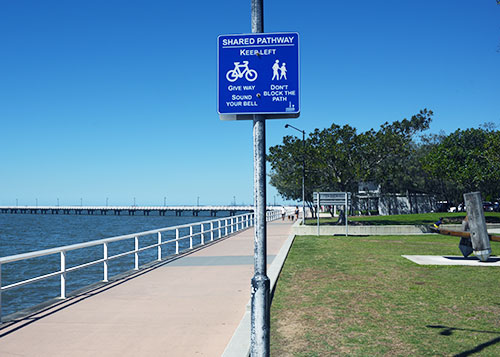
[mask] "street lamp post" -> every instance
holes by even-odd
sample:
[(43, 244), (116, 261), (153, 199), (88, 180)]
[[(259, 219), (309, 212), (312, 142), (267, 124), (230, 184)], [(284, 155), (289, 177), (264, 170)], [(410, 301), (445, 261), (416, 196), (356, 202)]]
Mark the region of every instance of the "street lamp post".
[(285, 124), (285, 129), (289, 127), (296, 130), (302, 133), (303, 137), (302, 139), (303, 143), (302, 164), (302, 201), (303, 211), (302, 224), (305, 224), (305, 131), (297, 128), (289, 124)]

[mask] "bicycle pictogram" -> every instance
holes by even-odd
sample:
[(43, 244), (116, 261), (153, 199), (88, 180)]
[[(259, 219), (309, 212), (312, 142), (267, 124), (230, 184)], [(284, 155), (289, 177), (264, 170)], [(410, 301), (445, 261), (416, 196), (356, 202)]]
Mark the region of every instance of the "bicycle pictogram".
[(258, 75), (256, 71), (252, 69), (249, 69), (249, 61), (243, 61), (243, 65), (239, 62), (234, 62), (235, 68), (227, 72), (226, 75), (227, 80), (231, 82), (235, 82), (238, 78), (243, 78), (244, 75), (246, 80), (252, 82), (256, 80)]

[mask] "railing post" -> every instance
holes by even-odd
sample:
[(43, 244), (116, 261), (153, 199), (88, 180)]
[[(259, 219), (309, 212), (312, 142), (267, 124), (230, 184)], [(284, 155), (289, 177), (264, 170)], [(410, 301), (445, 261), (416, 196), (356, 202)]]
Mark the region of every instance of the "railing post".
[(193, 249), (193, 227), (192, 225), (189, 227), (190, 231), (190, 249)]
[(206, 244), (204, 242), (204, 227), (203, 222), (200, 226), (201, 238), (201, 245), (202, 245)]
[(233, 216), (230, 220), (231, 224), (231, 234), (233, 233), (234, 229), (234, 219)]
[(161, 261), (162, 257), (162, 245), (161, 247), (162, 241), (162, 236), (161, 232), (158, 232), (158, 261)]
[(108, 243), (104, 243), (103, 246), (103, 260), (104, 258), (103, 267), (103, 282), (108, 282)]
[(61, 251), (60, 253), (61, 267), (61, 279), (60, 277), (61, 285), (61, 298), (64, 299), (66, 298), (66, 253), (65, 251)]
[(177, 227), (176, 232), (176, 254), (179, 254), (179, 230)]
[(135, 263), (134, 270), (139, 270), (139, 255), (138, 251), (139, 247), (139, 241), (138, 236), (136, 236), (134, 237), (135, 243), (135, 254), (134, 252), (135, 259)]
[(213, 221), (211, 221), (210, 224), (210, 241), (213, 241), (214, 239), (214, 228)]
[(225, 219), (224, 221), (225, 223), (225, 227), (224, 225), (225, 231), (225, 236), (229, 235), (228, 234), (228, 219)]
[(222, 236), (222, 232), (221, 228), (222, 224), (220, 223), (223, 221), (219, 220), (218, 221), (218, 238), (221, 238)]

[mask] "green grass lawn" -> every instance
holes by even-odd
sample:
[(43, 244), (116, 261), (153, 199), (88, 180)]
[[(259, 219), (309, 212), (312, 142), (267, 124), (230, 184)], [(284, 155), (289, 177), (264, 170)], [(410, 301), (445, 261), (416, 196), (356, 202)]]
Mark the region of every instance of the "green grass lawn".
[[(402, 257), (401, 254), (443, 255), (447, 254), (460, 255), (457, 238), (445, 236), (402, 236), (334, 237), (298, 236), (295, 241), (287, 259), (276, 288), (271, 311), (271, 354), (275, 356), (453, 356), (500, 356), (500, 267), (420, 266)], [(500, 254), (500, 243), (492, 242), (493, 254)]]
[[(354, 216), (348, 217), (349, 224), (380, 225), (414, 225), (431, 224), (437, 221), (440, 217), (444, 217), (444, 224), (460, 224), (466, 214), (465, 212), (449, 213), (436, 213), (411, 214), (382, 216)], [(500, 213), (496, 212), (486, 212), (485, 215), (487, 223), (500, 223)], [(337, 223), (338, 217), (326, 217), (324, 218), (320, 218), (320, 225), (332, 225)], [(306, 219), (306, 225), (317, 225), (317, 220), (315, 219)]]

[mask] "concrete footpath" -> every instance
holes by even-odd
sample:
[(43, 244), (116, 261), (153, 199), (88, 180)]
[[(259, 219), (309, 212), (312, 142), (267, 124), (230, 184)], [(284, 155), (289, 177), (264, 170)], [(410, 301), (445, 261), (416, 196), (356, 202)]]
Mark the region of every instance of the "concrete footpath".
[[(11, 323), (0, 324), (0, 356), (221, 356), (245, 313), (250, 294), (250, 282), (253, 275), (253, 227), (171, 262), (142, 270), (128, 277), (60, 302), (38, 313)], [(268, 264), (272, 262), (291, 233), (291, 222), (276, 221), (267, 224)]]

